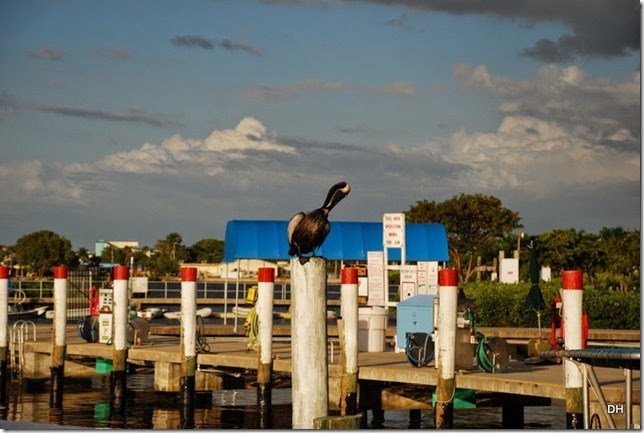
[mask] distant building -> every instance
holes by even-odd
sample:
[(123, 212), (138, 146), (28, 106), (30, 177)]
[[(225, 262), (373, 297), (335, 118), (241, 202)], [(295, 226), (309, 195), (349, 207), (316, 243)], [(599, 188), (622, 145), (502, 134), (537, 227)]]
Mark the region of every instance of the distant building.
[(130, 247), (133, 249), (139, 249), (139, 241), (108, 241), (100, 240), (95, 242), (95, 251), (94, 253), (96, 257), (100, 257), (105, 249), (106, 248), (111, 245), (113, 247), (121, 249), (126, 247)]
[(227, 263), (182, 263), (180, 267), (193, 267), (197, 268), (198, 278), (226, 278), (227, 275), (230, 278), (251, 278), (256, 277), (258, 268), (263, 267), (270, 267), (274, 269), (278, 268), (277, 264), (265, 260), (251, 259), (238, 259), (233, 262)]

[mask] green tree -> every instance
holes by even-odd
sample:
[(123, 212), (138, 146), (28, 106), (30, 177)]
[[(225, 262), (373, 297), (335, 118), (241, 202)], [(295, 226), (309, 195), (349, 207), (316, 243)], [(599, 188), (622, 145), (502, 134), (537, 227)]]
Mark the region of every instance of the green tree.
[(219, 263), (223, 259), (224, 247), (224, 241), (208, 238), (199, 241), (187, 249), (188, 256), (188, 260), (192, 262), (199, 263), (205, 262), (208, 263)]
[(407, 222), (434, 223), (442, 223), (446, 228), (449, 244), (450, 254), (453, 266), (459, 271), (459, 280), (466, 282), (475, 271), (476, 257), (491, 250), (507, 234), (515, 229), (524, 227), (520, 223), (519, 213), (508, 209), (502, 206), (502, 201), (495, 197), (478, 194), (462, 194), (440, 203), (425, 200), (419, 201), (405, 213)]
[(53, 266), (77, 266), (77, 261), (76, 256), (72, 249), (71, 241), (49, 230), (42, 230), (25, 235), (18, 239), (15, 246), (16, 260), (17, 264), (27, 267), (38, 276), (51, 275)]

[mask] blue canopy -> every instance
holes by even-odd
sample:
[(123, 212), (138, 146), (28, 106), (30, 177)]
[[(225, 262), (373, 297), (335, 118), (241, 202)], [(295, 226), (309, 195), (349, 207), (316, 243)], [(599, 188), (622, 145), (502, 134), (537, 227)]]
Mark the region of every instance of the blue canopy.
[[(238, 259), (287, 260), (291, 258), (288, 254), (289, 248), (286, 235), (288, 221), (262, 220), (233, 220), (228, 222), (226, 227), (225, 246), (223, 262), (231, 262)], [(324, 257), (329, 260), (367, 260), (367, 251), (383, 251), (383, 228), (380, 222), (355, 222), (333, 221), (331, 225), (331, 232), (321, 247), (316, 250), (316, 255)], [(449, 261), (447, 234), (443, 225), (437, 223), (425, 224), (408, 222), (405, 226), (406, 238), (406, 261)], [(400, 249), (389, 249), (388, 259), (394, 261), (401, 261)]]

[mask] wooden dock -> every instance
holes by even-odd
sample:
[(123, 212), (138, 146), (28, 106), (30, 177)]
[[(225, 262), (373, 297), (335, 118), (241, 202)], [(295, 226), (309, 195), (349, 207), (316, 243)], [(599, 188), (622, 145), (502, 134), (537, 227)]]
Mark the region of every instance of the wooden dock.
[[(432, 410), (432, 393), (437, 383), (437, 371), (432, 364), (417, 369), (408, 362), (404, 353), (397, 353), (390, 347), (386, 347), (384, 352), (359, 352), (360, 407), (364, 410), (370, 409), (395, 410), (417, 409)], [(476, 390), (477, 401), (514, 410), (527, 405), (541, 405), (560, 404), (564, 399), (563, 365), (551, 363), (529, 365), (513, 359), (504, 373), (487, 373), (477, 369), (474, 360), (471, 369), (459, 371), (456, 376), (456, 388)], [(226, 388), (226, 376), (256, 370), (258, 365), (257, 352), (248, 349), (243, 326), (237, 336), (231, 334), (231, 328), (219, 325), (205, 333), (209, 351), (198, 353), (197, 392)], [(136, 368), (141, 367), (154, 368), (156, 391), (179, 392), (180, 365), (183, 359), (179, 349), (179, 337), (160, 327), (152, 326), (150, 337), (142, 344), (128, 348), (128, 361)], [(100, 343), (87, 343), (79, 337), (75, 327), (69, 326), (67, 337), (65, 376), (71, 377), (102, 374), (97, 372), (94, 363), (98, 358), (111, 359), (114, 347)], [(24, 343), (22, 377), (26, 379), (45, 379), (50, 377), (51, 326), (40, 325), (37, 340)], [(607, 402), (622, 406), (626, 401), (623, 369), (618, 368), (594, 367)], [(340, 386), (339, 345), (329, 326), (329, 405), (331, 410), (337, 410), (340, 399)], [(278, 328), (274, 334), (273, 352), (274, 358), (273, 372), (289, 375), (291, 371), (291, 347), (287, 332)], [(633, 373), (633, 401), (636, 406), (634, 422), (639, 424), (640, 388), (640, 371), (636, 369)], [(597, 402), (597, 396), (591, 392), (591, 401)]]

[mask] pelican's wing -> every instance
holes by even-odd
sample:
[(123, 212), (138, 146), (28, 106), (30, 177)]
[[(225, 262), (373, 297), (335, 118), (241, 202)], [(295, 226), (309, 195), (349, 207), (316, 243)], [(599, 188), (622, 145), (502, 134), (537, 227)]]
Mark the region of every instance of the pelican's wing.
[(292, 247), (291, 241), (293, 233), (302, 220), (304, 218), (305, 214), (304, 212), (300, 212), (296, 214), (295, 214), (289, 221), (287, 228), (287, 239), (290, 247), (291, 246)]

